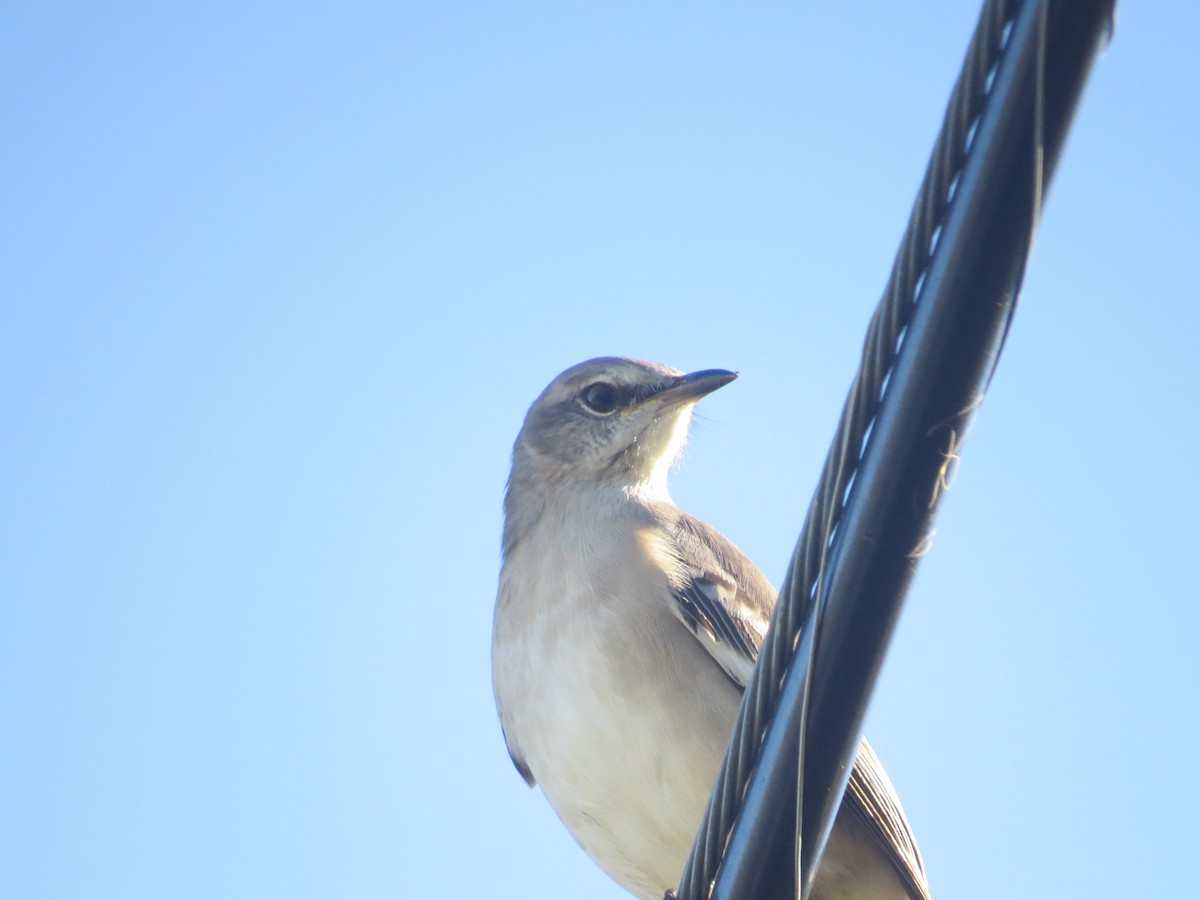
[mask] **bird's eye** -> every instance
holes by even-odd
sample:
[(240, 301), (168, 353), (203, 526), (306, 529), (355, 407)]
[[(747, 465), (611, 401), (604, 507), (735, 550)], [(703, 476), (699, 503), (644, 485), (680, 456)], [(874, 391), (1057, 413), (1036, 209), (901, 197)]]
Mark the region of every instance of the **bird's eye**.
[(580, 395), (581, 402), (591, 412), (602, 415), (608, 415), (616, 410), (620, 402), (620, 392), (614, 385), (604, 382), (596, 382), (586, 387)]

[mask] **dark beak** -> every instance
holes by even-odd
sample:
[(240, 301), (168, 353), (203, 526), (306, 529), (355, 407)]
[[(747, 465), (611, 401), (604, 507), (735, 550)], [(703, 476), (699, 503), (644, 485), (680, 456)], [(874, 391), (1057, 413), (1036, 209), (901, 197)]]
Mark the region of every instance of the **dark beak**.
[(691, 401), (695, 401), (729, 383), (738, 377), (737, 373), (721, 369), (708, 369), (680, 376), (664, 389), (655, 395), (653, 399), (663, 405), (676, 405)]

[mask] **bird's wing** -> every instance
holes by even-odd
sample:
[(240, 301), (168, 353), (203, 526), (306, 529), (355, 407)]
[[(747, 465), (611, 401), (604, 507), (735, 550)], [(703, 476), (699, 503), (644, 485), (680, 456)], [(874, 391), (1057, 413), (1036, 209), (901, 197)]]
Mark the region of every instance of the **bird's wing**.
[(880, 761), (864, 736), (860, 743), (844, 798), (858, 818), (887, 851), (913, 900), (931, 900), (922, 858), (896, 793)]
[(748, 683), (776, 596), (774, 589), (763, 575), (738, 549), (716, 530), (687, 514), (679, 514), (671, 528), (672, 541), (681, 565), (680, 583), (674, 586), (675, 614), (726, 673), (742, 688)]
[[(777, 596), (769, 581), (740, 550), (714, 528), (684, 513), (680, 513), (671, 530), (676, 549), (687, 573), (686, 581), (675, 589), (676, 614), (705, 649), (738, 685), (746, 687)], [(873, 749), (862, 739), (844, 797), (846, 804), (888, 855), (914, 900), (930, 900), (923, 864), (913, 836), (894, 789)]]
[(735, 589), (726, 583), (703, 577), (694, 577), (678, 588), (674, 596), (676, 614), (708, 652), (738, 686), (744, 687), (750, 677), (758, 648), (750, 636), (726, 610), (729, 596), (735, 593)]
[(501, 726), (502, 733), (511, 759), (515, 767), (528, 786), (533, 787), (537, 782), (524, 758), (517, 752), (509, 741), (502, 721)]

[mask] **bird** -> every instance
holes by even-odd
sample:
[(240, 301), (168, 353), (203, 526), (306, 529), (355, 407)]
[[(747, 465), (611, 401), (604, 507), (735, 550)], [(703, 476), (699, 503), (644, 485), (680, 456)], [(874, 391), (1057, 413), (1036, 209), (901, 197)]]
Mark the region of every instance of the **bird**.
[[(686, 373), (661, 364), (622, 357), (601, 357), (573, 365), (555, 378), (530, 406), (513, 448), (511, 471), (505, 492), (502, 558), (492, 632), (492, 684), (504, 740), (516, 769), (530, 786), (537, 785), (577, 843), (618, 885), (642, 900), (672, 897), (696, 834), (777, 595), (768, 578), (723, 534), (674, 505), (667, 478), (682, 451), (696, 402), (739, 376), (730, 370), (712, 369)], [(899, 799), (878, 758), (864, 738), (813, 885), (810, 900), (930, 900), (924, 864)]]

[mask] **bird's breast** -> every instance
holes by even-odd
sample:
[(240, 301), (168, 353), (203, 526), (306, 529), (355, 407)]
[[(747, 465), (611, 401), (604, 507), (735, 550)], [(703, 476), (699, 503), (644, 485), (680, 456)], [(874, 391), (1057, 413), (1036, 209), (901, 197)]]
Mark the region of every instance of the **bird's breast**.
[(740, 696), (726, 676), (672, 614), (671, 565), (676, 565), (664, 536), (651, 521), (625, 522), (611, 528), (590, 528), (593, 538), (579, 541), (570, 528), (536, 534), (513, 550), (502, 572), (493, 647), (494, 682), (506, 734), (577, 841), (618, 881), (638, 895), (658, 898), (677, 879), (721, 758)]

